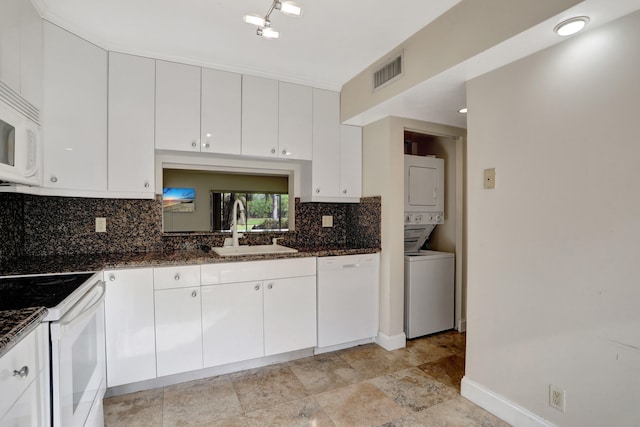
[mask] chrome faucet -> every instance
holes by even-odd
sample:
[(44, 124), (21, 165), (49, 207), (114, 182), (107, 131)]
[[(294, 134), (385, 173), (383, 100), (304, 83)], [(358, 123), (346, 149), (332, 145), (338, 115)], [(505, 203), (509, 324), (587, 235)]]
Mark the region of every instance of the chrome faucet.
[(240, 221), (246, 224), (245, 208), (241, 200), (242, 199), (236, 199), (233, 206), (232, 219), (232, 225), (231, 223), (232, 231), (232, 241), (231, 246), (239, 246), (238, 238), (244, 238), (244, 234), (238, 234), (237, 225), (238, 227), (238, 212), (240, 215)]

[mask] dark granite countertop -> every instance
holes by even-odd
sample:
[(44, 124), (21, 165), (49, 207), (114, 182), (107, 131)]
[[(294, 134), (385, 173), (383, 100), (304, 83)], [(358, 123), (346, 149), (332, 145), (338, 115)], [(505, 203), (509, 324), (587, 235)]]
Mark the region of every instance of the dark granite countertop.
[(47, 314), (47, 310), (43, 307), (33, 307), (16, 310), (10, 310), (0, 311), (0, 358), (23, 338), (27, 335), (40, 324), (42, 318)]
[(0, 276), (31, 274), (46, 274), (89, 271), (96, 271), (108, 269), (161, 266), (165, 265), (198, 264), (293, 258), (306, 257), (320, 257), (374, 253), (379, 252), (380, 248), (365, 248), (323, 247), (321, 248), (297, 248), (300, 252), (294, 253), (222, 257), (210, 251), (198, 250), (182, 250), (166, 252), (105, 253), (101, 254), (63, 255), (41, 257), (20, 257), (0, 265)]

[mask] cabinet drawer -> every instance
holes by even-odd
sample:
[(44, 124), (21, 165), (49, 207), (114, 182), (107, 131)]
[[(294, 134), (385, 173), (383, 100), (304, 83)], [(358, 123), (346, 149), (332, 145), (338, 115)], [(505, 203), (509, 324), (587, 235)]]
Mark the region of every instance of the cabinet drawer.
[(154, 289), (166, 289), (188, 287), (200, 285), (200, 266), (196, 265), (192, 266), (175, 266), (154, 268)]
[(261, 280), (266, 280), (280, 278), (310, 276), (316, 274), (316, 258), (311, 257), (307, 258), (297, 258), (277, 260), (252, 261), (228, 263), (209, 264), (201, 266), (202, 276), (202, 284), (206, 285)]
[[(39, 330), (36, 329), (24, 338), (13, 348), (0, 359), (0, 417), (4, 416), (7, 411), (38, 375), (41, 368), (38, 356), (38, 340)], [(18, 375), (14, 375), (14, 371), (20, 371), (23, 367), (27, 367), (29, 373), (23, 377)]]

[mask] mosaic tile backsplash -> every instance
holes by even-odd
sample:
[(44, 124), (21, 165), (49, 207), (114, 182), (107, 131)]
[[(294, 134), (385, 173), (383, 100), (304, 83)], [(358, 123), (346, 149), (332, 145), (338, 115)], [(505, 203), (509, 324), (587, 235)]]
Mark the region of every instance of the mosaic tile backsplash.
[[(229, 233), (162, 233), (162, 202), (160, 198), (153, 200), (103, 199), (83, 198), (48, 197), (5, 193), (0, 195), (0, 262), (21, 255), (34, 256), (161, 251), (221, 246), (225, 237), (229, 237)], [(242, 244), (271, 244), (271, 237), (282, 237), (280, 244), (303, 248), (380, 248), (381, 201), (379, 197), (365, 198), (358, 204), (324, 203), (302, 203), (295, 199), (295, 231), (267, 233), (245, 234)], [(107, 217), (107, 233), (95, 233), (95, 217)], [(333, 215), (334, 227), (324, 229), (321, 225), (322, 215)]]

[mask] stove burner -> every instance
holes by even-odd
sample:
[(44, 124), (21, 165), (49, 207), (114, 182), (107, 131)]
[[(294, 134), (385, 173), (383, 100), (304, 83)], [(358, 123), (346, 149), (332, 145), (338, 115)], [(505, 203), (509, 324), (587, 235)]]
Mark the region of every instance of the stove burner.
[(74, 273), (70, 274), (21, 277), (8, 277), (0, 279), (0, 310), (13, 310), (22, 308), (43, 306), (47, 308), (51, 308), (55, 307), (74, 291), (91, 277), (95, 273)]

